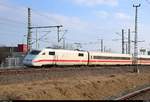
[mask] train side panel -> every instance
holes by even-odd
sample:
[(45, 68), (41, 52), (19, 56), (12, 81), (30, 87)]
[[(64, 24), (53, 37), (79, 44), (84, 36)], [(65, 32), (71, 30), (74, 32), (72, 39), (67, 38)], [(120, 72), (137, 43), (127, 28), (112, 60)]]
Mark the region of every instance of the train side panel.
[(87, 52), (79, 51), (62, 50), (55, 49), (47, 49), (43, 50), (39, 55), (38, 54), (35, 60), (33, 61), (34, 63), (42, 66), (47, 65), (87, 65), (88, 60), (88, 56)]
[(132, 57), (130, 55), (122, 54), (116, 54), (108, 53), (94, 52), (90, 52), (90, 56), (89, 59), (90, 57), (89, 64), (92, 65), (128, 65), (132, 64)]
[[(132, 56), (127, 54), (121, 54), (109, 53), (105, 53), (90, 51), (91, 52), (81, 51), (66, 50), (58, 49), (44, 49), (40, 51), (38, 50), (34, 50), (29, 53), (28, 54), (24, 59), (23, 62), (24, 65), (29, 66), (36, 66), (53, 65), (87, 65), (132, 65)], [(143, 55), (139, 55), (141, 56), (138, 56), (138, 64), (141, 65), (150, 65), (150, 56)]]
[(45, 49), (44, 50), (43, 49), (39, 55), (37, 55), (36, 59), (33, 60), (34, 63), (40, 65), (38, 66), (51, 65), (55, 65), (55, 50), (51, 50)]
[(87, 65), (88, 60), (88, 56), (87, 52), (77, 51), (63, 50), (56, 50), (56, 65)]
[(150, 56), (144, 55), (139, 55), (138, 58), (138, 64), (141, 65), (150, 65)]

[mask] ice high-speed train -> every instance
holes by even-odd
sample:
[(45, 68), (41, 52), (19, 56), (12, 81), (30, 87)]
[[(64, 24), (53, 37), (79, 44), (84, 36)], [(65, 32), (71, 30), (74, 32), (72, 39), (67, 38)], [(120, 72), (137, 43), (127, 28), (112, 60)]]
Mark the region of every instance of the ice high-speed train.
[[(69, 66), (77, 65), (81, 66), (100, 65), (132, 65), (133, 60), (133, 56), (128, 54), (123, 54), (109, 53), (105, 53), (94, 51), (86, 51), (70, 50), (56, 49), (46, 48), (42, 50), (33, 50), (27, 54), (23, 61), (23, 64), (26, 66), (32, 66), (36, 67), (47, 66), (52, 66), (56, 65), (65, 66)], [(142, 55), (144, 56), (138, 56), (138, 64), (143, 65), (150, 65), (150, 56), (146, 55)]]

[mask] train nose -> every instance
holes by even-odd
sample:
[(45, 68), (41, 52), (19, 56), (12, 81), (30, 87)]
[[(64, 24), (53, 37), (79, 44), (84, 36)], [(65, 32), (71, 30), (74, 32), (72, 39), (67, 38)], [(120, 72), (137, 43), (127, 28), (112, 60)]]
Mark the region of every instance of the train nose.
[(32, 59), (24, 59), (23, 62), (24, 65), (27, 66), (32, 66)]

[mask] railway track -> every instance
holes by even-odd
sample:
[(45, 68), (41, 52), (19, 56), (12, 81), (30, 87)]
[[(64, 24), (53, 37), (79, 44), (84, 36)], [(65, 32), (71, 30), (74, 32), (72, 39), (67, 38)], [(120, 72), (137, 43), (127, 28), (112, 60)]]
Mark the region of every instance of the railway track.
[(24, 68), (10, 69), (0, 69), (0, 75), (7, 75), (12, 74), (10, 75), (17, 74), (22, 74), (29, 73), (27, 74), (32, 73), (36, 73), (47, 72), (51, 71), (49, 72), (58, 71), (56, 72), (63, 71), (70, 71), (75, 70), (73, 71), (78, 70), (98, 70), (101, 68), (94, 68), (94, 69), (90, 67), (77, 67), (79, 68), (75, 67), (71, 67), (67, 68), (63, 67), (53, 67), (51, 68)]
[(150, 91), (150, 86), (145, 88), (144, 88), (130, 93), (115, 99), (116, 100), (133, 100), (131, 99), (137, 96), (139, 96), (146, 93)]
[[(126, 66), (128, 65), (122, 66), (117, 66), (111, 65), (113, 66), (83, 66), (77, 67), (79, 66), (70, 67), (72, 66), (62, 67), (57, 67), (43, 68), (19, 68), (5, 69), (0, 69), (0, 75), (7, 75), (12, 74), (10, 75), (17, 74), (34, 73), (48, 72), (51, 71), (49, 72), (58, 71), (56, 72), (63, 71), (74, 71), (79, 70), (77, 71), (86, 70), (98, 70), (105, 69), (112, 70), (118, 68), (118, 69), (122, 67), (124, 67), (124, 71), (126, 67), (127, 68), (130, 69), (130, 73), (133, 67), (134, 69), (134, 66)], [(126, 70), (127, 72), (129, 71), (127, 70)], [(142, 65), (141, 67), (143, 67)]]
[(115, 68), (120, 66), (103, 66), (93, 68), (93, 67), (82, 66), (80, 67), (66, 67), (68, 68), (64, 67), (58, 67), (44, 68), (19, 68), (5, 69), (0, 69), (0, 75), (5, 75), (12, 74), (10, 75), (17, 74), (22, 74), (29, 73), (27, 74), (31, 73), (35, 73), (46, 72), (52, 71), (51, 72), (55, 71), (59, 72), (60, 71), (71, 71), (75, 70), (73, 71), (77, 70), (81, 71), (79, 70), (99, 70), (103, 68), (109, 68), (110, 67), (110, 69), (114, 67)]
[(0, 70), (0, 75), (7, 75), (12, 74), (10, 75), (17, 74), (22, 74), (29, 73), (27, 74), (32, 73), (38, 73), (42, 72), (55, 71), (65, 71), (65, 69), (59, 68), (42, 68), (44, 69), (40, 68), (21, 68), (19, 69), (4, 69)]

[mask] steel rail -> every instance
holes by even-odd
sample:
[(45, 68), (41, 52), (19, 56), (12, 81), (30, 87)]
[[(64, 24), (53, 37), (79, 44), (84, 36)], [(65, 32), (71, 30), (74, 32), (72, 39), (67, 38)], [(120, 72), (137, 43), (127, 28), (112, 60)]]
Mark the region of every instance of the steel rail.
[(95, 69), (91, 68), (58, 68), (55, 67), (51, 68), (35, 68), (21, 69), (1, 69), (0, 71), (0, 75), (5, 75), (12, 74), (10, 75), (14, 74), (18, 74), (33, 73), (48, 72), (51, 71), (51, 72), (54, 71), (65, 71), (80, 70), (99, 70), (99, 68), (93, 68)]
[(127, 100), (133, 97), (146, 92), (149, 91), (150, 91), (150, 86), (145, 88), (144, 88), (130, 93), (115, 99), (116, 100)]
[[(33, 67), (27, 68), (21, 68), (7, 69), (0, 69), (0, 75), (14, 74), (18, 74), (33, 73), (45, 72), (54, 71), (65, 71), (80, 70), (78, 71), (83, 70), (100, 70), (104, 68), (107, 69), (107, 68), (110, 69), (120, 68), (122, 66), (117, 66), (113, 65), (111, 66), (112, 65), (108, 66), (101, 65), (103, 66), (85, 66), (83, 67), (85, 68), (76, 66), (72, 67), (70, 66), (69, 68), (69, 65), (66, 69), (66, 67), (57, 67), (57, 66), (46, 68), (31, 68)], [(132, 66), (123, 65), (126, 67), (130, 67)], [(94, 67), (96, 68), (93, 68)]]

